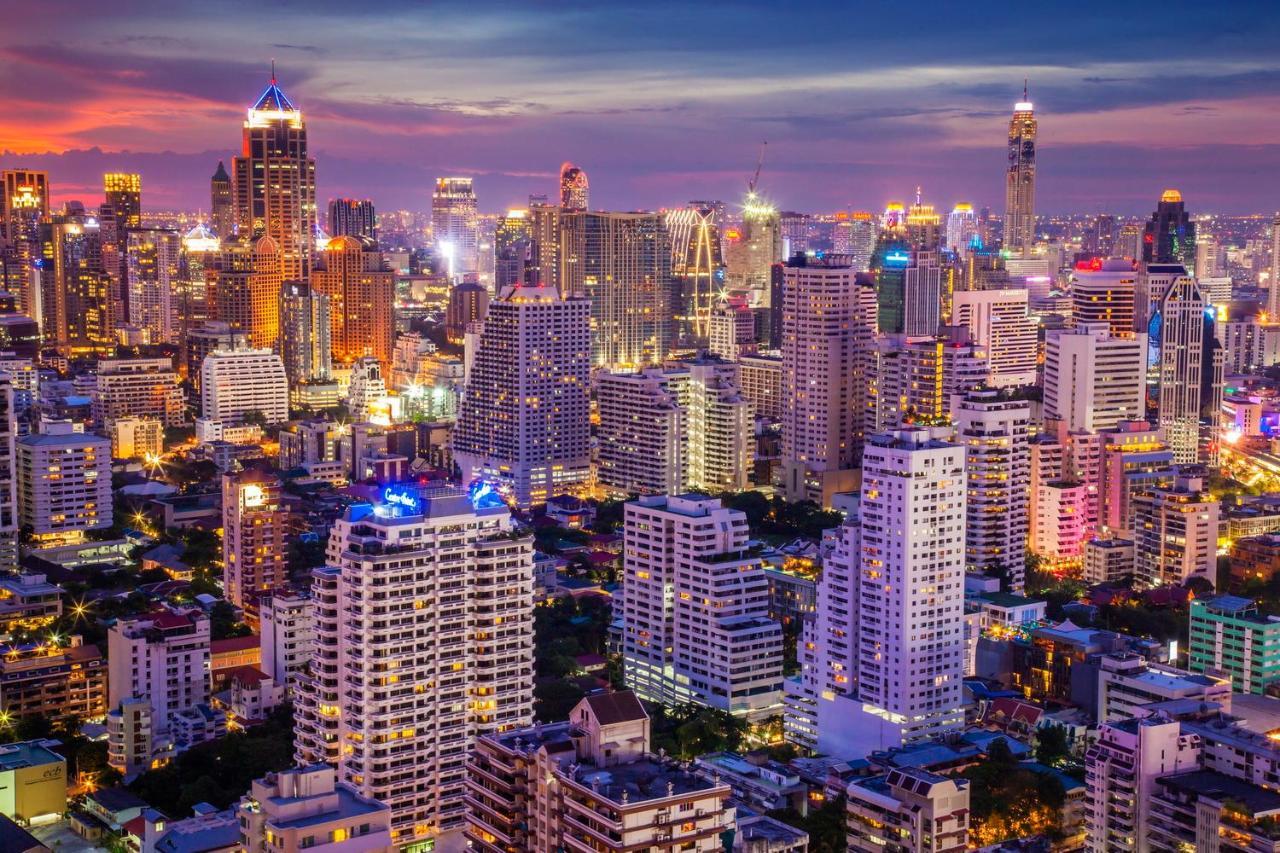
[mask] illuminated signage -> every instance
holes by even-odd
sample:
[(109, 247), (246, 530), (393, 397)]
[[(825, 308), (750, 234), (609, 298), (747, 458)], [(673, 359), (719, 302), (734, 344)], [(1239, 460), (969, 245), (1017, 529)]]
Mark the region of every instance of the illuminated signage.
[(415, 490), (403, 487), (387, 487), (383, 493), (384, 504), (402, 511), (407, 514), (415, 514), (419, 511), (420, 501), (419, 497)]
[(910, 255), (906, 252), (897, 251), (886, 254), (884, 263), (892, 265), (904, 265), (908, 263), (910, 259)]

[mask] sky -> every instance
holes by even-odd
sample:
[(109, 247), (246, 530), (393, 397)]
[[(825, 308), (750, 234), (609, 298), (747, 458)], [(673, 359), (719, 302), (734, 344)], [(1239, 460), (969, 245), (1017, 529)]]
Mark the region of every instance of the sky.
[(1026, 77), (1040, 123), (1038, 212), (1144, 214), (1167, 186), (1179, 188), (1192, 212), (1249, 213), (1280, 209), (1280, 4), (1259, 2), (955, 2), (652, 0), (645, 2), (290, 0), (128, 0), (124, 3), (0, 0), (0, 165), (47, 168), (56, 200), (98, 201), (103, 171), (141, 172), (146, 209), (208, 207), (208, 176), (238, 150), (245, 111), (267, 83), (273, 58), (281, 86), (306, 118), (321, 204), (335, 196), (371, 197), (379, 209), (428, 209), (432, 181), (439, 175), (473, 175), (482, 211), (522, 206), (529, 192), (554, 193), (559, 165), (569, 159), (587, 170), (595, 209), (650, 209), (708, 197), (738, 202), (767, 140), (760, 188), (781, 208), (795, 210), (879, 209), (916, 191), (945, 211), (960, 200), (1002, 211), (1006, 123)]

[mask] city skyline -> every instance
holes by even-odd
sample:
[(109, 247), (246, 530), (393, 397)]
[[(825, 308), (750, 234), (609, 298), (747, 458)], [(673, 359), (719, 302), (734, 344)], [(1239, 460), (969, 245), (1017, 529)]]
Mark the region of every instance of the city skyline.
[[(855, 13), (821, 4), (790, 11), (749, 2), (712, 10), (657, 3), (638, 7), (560, 3), (532, 10), (513, 4), (416, 6), (390, 2), (356, 14), (333, 2), (261, 10), (224, 3), (218, 19), (196, 4), (137, 4), (109, 18), (75, 13), (83, 4), (64, 0), (61, 14), (13, 15), (1, 48), (0, 166), (48, 169), (55, 202), (96, 197), (103, 171), (139, 172), (149, 209), (207, 207), (207, 174), (236, 152), (235, 122), (266, 84), (274, 57), (282, 86), (307, 117), (317, 161), (318, 198), (369, 197), (382, 209), (427, 209), (434, 178), (454, 174), (474, 177), (481, 210), (494, 213), (523, 202), (529, 192), (555, 192), (558, 164), (570, 159), (592, 175), (592, 205), (604, 209), (658, 208), (697, 198), (740, 199), (763, 139), (769, 142), (760, 189), (784, 210), (880, 209), (886, 200), (906, 198), (917, 183), (940, 209), (962, 200), (1001, 211), (1001, 140), (1025, 77), (1040, 121), (1038, 212), (1148, 214), (1163, 188), (1179, 187), (1193, 212), (1250, 213), (1275, 209), (1266, 175), (1280, 163), (1274, 132), (1276, 60), (1267, 53), (1278, 23), (1265, 13), (1226, 27), (1207, 9), (1183, 3), (1163, 15), (1125, 22), (1088, 3), (1067, 23), (1040, 12), (987, 4), (980, 9), (860, 7)], [(1197, 33), (1196, 51), (1178, 49), (1189, 32)]]

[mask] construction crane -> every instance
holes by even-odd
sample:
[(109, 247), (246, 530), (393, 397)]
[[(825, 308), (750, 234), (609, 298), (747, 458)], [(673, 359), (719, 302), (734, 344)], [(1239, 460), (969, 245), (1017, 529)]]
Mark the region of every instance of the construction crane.
[(762, 141), (760, 152), (756, 168), (752, 177), (748, 182), (748, 196), (754, 196), (763, 165), (767, 141)]

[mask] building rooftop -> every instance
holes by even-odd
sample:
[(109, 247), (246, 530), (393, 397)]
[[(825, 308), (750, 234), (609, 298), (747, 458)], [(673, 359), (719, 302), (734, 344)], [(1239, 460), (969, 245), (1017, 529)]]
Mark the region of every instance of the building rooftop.
[(1230, 800), (1247, 808), (1253, 817), (1280, 815), (1280, 793), (1213, 771), (1202, 770), (1162, 777), (1159, 781), (1165, 786), (1219, 801)]
[(585, 699), (593, 714), (601, 725), (610, 725), (625, 722), (647, 719), (648, 715), (634, 693), (628, 690), (588, 695)]
[(647, 756), (633, 762), (601, 768), (586, 763), (573, 768), (573, 778), (580, 784), (588, 787), (616, 803), (621, 803), (625, 795), (629, 805), (635, 805), (644, 801), (710, 790), (720, 787), (697, 776), (674, 763)]
[(7, 771), (65, 761), (64, 757), (51, 750), (50, 745), (58, 745), (58, 741), (36, 740), (7, 744), (0, 747), (0, 771)]

